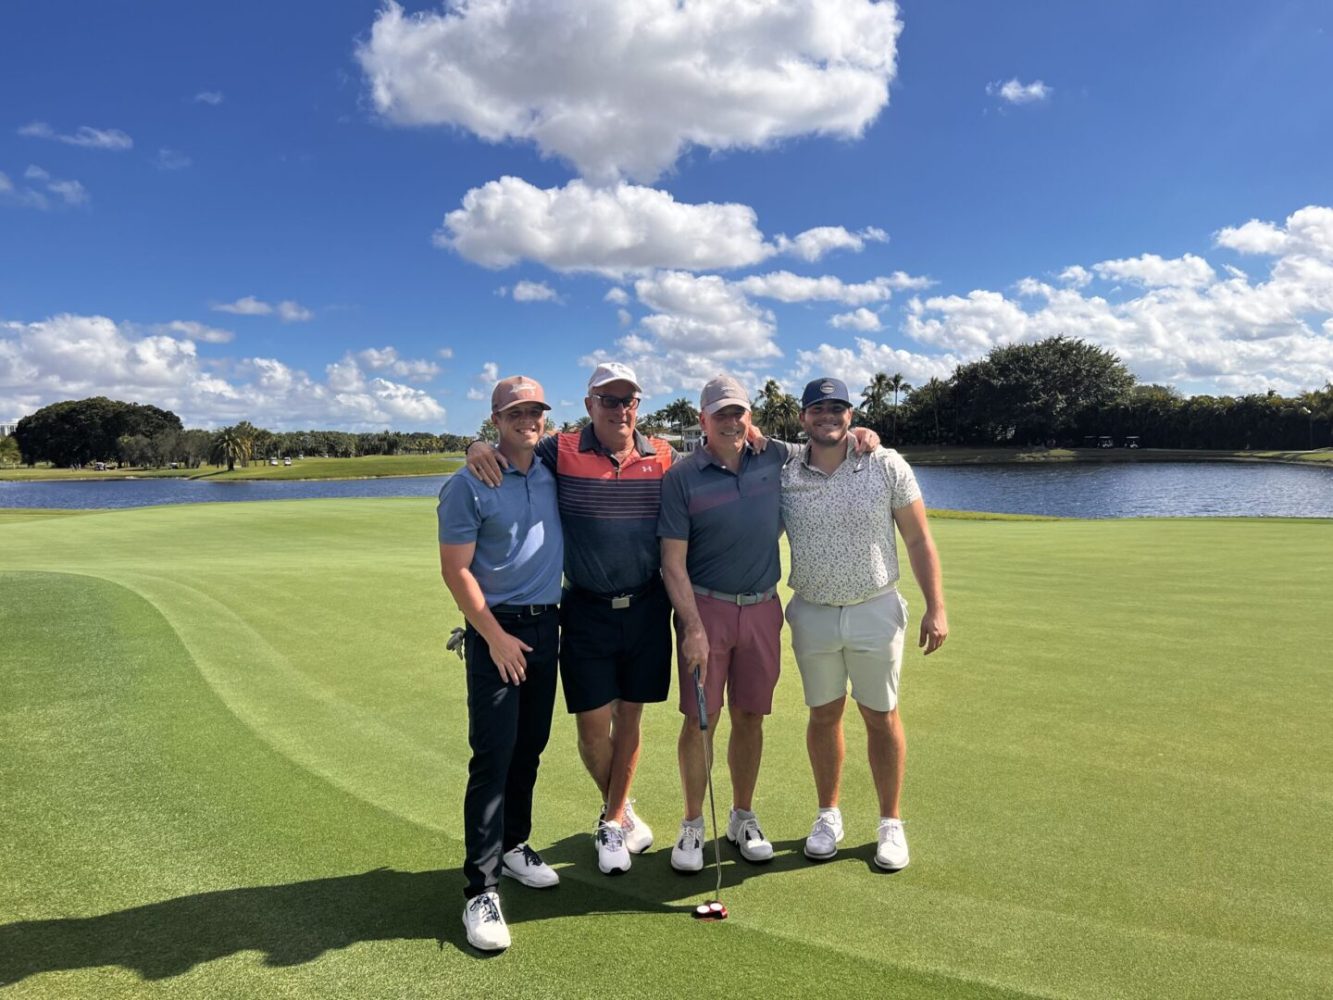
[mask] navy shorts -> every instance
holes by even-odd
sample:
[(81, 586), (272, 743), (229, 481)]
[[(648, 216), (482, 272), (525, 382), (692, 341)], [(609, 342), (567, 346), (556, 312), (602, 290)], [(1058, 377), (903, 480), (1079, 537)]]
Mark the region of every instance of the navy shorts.
[(671, 605), (664, 585), (658, 578), (626, 608), (613, 608), (608, 599), (567, 587), (562, 596), (559, 665), (567, 710), (571, 713), (591, 711), (617, 700), (639, 703), (664, 702), (668, 697), (671, 677), (672, 641), (670, 625)]

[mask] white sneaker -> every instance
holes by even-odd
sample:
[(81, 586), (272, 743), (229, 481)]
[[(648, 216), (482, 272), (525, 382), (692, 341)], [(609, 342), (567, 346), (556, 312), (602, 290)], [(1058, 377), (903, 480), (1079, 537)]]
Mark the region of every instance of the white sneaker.
[(773, 846), (761, 831), (754, 813), (733, 808), (730, 812), (726, 835), (728, 840), (737, 845), (743, 858), (754, 863), (762, 863), (771, 860), (773, 856)]
[(844, 834), (841, 816), (838, 807), (827, 809), (821, 809), (804, 846), (804, 853), (809, 858), (817, 860), (829, 860), (837, 854), (837, 844), (843, 840)]
[(545, 862), (526, 842), (503, 854), (502, 861), (501, 874), (515, 879), (524, 885), (538, 889), (556, 887), (559, 882), (559, 874)]
[(471, 898), (465, 907), (462, 917), (468, 941), (474, 947), (483, 951), (497, 951), (507, 949), (511, 943), (511, 938), (500, 909), (499, 895), (494, 891), (488, 891)]
[(703, 866), (703, 854), (704, 834), (702, 816), (696, 824), (689, 821), (682, 821), (679, 837), (671, 852), (670, 862), (673, 869), (682, 872), (691, 873), (700, 871)]
[(594, 839), (598, 854), (598, 865), (601, 872), (609, 875), (628, 871), (631, 864), (630, 854), (626, 848), (622, 826), (614, 821), (603, 821), (599, 823)]
[(653, 830), (633, 811), (633, 800), (627, 800), (625, 806), (621, 824), (627, 850), (633, 854), (642, 854), (650, 848), (654, 841)]
[(878, 845), (875, 857), (876, 866), (888, 871), (899, 871), (909, 864), (909, 855), (903, 823), (900, 819), (883, 818), (878, 829)]

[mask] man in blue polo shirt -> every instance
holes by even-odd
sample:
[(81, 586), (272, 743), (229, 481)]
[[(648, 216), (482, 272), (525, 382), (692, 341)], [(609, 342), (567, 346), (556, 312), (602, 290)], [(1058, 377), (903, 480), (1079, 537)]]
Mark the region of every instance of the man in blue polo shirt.
[(556, 688), (563, 539), (554, 476), (533, 454), (545, 428), (547, 406), (540, 383), (518, 375), (497, 382), (492, 395), (492, 418), (499, 431), (499, 449), (508, 461), (498, 490), (486, 487), (465, 469), (450, 477), (441, 491), (437, 514), (442, 577), (466, 620), (465, 649), (471, 757), (464, 803), (466, 902), (463, 917), (469, 943), (482, 951), (508, 948), (511, 937), (501, 914), (497, 889), (501, 873), (535, 889), (558, 885), (558, 876), (529, 845), (533, 793), (541, 754), (549, 737)]

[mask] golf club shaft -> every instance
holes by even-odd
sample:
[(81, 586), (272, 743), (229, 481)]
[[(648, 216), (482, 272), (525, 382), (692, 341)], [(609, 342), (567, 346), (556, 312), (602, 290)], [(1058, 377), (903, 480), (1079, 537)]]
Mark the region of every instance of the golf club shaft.
[(696, 667), (694, 672), (695, 688), (704, 758), (714, 845), (716, 882), (716, 894), (720, 897), (721, 883), (720, 836), (717, 821), (711, 771), (711, 755), (708, 736), (708, 716), (705, 692), (700, 675), (700, 670)]

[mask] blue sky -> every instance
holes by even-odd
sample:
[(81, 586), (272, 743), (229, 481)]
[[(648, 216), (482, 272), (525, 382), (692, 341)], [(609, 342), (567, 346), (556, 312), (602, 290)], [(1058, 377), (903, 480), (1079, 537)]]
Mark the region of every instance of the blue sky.
[(1002, 345), (1067, 332), (1114, 350), (1140, 378), (1195, 393), (1300, 392), (1333, 379), (1333, 6), (1311, 0), (1267, 3), (869, 2), (475, 2), (452, 5), (351, 3), (202, 5), (80, 0), (60, 5), (17, 0), (0, 19), (0, 420), (19, 417), (55, 400), (101, 394), (169, 407), (193, 427), (248, 420), (265, 427), (474, 431), (487, 414), (490, 382), (520, 372), (542, 380), (560, 421), (580, 416), (587, 374), (600, 357), (634, 364), (654, 409), (729, 370), (756, 389), (771, 376), (794, 392), (809, 378), (833, 373), (859, 388), (874, 371), (900, 372), (915, 385)]

